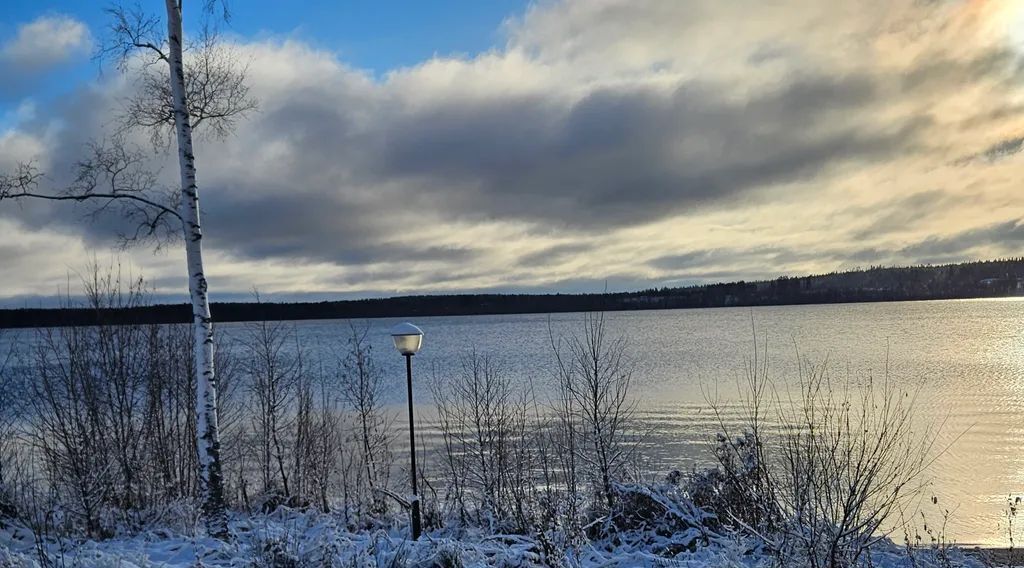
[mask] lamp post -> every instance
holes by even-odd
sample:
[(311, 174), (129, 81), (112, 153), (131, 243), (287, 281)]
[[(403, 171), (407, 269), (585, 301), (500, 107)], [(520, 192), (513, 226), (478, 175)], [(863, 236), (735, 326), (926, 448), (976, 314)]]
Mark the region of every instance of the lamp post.
[(392, 328), (391, 333), (396, 348), (405, 358), (406, 362), (409, 418), (412, 498), (411, 504), (412, 528), (412, 537), (415, 541), (421, 535), (421, 525), (420, 506), (417, 487), (416, 451), (413, 406), (412, 369), (411, 362), (412, 358), (421, 348), (423, 333), (421, 329), (410, 323), (401, 323)]

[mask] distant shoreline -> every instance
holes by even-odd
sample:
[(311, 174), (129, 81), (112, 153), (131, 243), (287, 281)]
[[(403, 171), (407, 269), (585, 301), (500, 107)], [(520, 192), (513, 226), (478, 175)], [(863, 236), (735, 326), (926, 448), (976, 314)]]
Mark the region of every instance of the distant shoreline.
[[(677, 288), (648, 289), (643, 291), (594, 294), (469, 294), (429, 295), (338, 301), (282, 303), (231, 302), (211, 304), (214, 318), (218, 323), (254, 321), (312, 320), (559, 313), (595, 311), (622, 311), (863, 303), (882, 302), (1024, 297), (1024, 258), (933, 266), (873, 268), (839, 273), (749, 282), (744, 281)], [(25, 308), (0, 310), (0, 329), (115, 324), (170, 324), (191, 322), (190, 306), (184, 303), (117, 307)]]

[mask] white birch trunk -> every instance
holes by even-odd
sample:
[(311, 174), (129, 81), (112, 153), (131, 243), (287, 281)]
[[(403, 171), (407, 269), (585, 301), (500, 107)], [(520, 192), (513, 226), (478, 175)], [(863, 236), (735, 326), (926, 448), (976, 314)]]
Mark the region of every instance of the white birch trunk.
[(213, 361), (214, 342), (212, 320), (207, 293), (208, 286), (204, 273), (202, 255), (202, 235), (199, 217), (199, 201), (192, 141), (192, 131), (186, 98), (182, 48), (183, 41), (181, 0), (165, 0), (167, 12), (169, 53), (168, 58), (180, 171), (182, 198), (179, 211), (182, 217), (193, 319), (196, 380), (196, 427), (199, 473), (199, 486), (204, 518), (208, 534), (220, 538), (227, 537), (226, 512), (224, 501), (217, 412), (216, 380)]

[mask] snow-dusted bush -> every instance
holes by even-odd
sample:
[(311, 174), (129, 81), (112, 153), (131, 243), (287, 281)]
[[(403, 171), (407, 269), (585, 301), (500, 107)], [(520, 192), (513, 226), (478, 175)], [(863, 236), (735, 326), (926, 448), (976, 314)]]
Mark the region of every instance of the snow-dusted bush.
[(721, 433), (717, 434), (713, 452), (717, 466), (692, 471), (685, 476), (679, 472), (670, 473), (670, 479), (684, 482), (687, 496), (695, 506), (714, 514), (714, 526), (737, 527), (756, 527), (767, 530), (774, 528), (778, 512), (772, 504), (763, 498), (770, 492), (766, 470), (761, 463), (764, 442), (749, 430), (733, 439)]
[(341, 506), (350, 522), (358, 522), (360, 517), (367, 516), (372, 517), (384, 515), (388, 510), (388, 496), (392, 489), (392, 471), (394, 463), (392, 447), (395, 434), (392, 428), (395, 418), (385, 407), (387, 392), (387, 382), (373, 355), (372, 347), (367, 339), (369, 325), (361, 327), (351, 324), (345, 354), (339, 365), (338, 384), (345, 417), (344, 421), (335, 425), (340, 434), (340, 459), (333, 464), (340, 470), (340, 496)]
[(639, 484), (614, 484), (616, 496), (613, 507), (602, 521), (593, 525), (592, 539), (598, 541), (605, 540), (615, 542), (629, 541), (635, 546), (642, 546), (651, 553), (670, 558), (687, 551), (691, 552), (712, 542), (715, 528), (715, 515), (696, 506), (686, 493), (685, 489), (674, 483), (668, 481), (663, 483)]
[(614, 484), (626, 480), (638, 448), (635, 413), (637, 403), (631, 391), (634, 367), (628, 353), (625, 337), (611, 335), (603, 313), (585, 314), (580, 333), (552, 339), (557, 371), (557, 400), (552, 410), (555, 416), (553, 441), (560, 456), (562, 475), (570, 499), (575, 503), (586, 493), (593, 498), (590, 507), (593, 513), (599, 514), (612, 508), (616, 494)]
[(450, 512), (463, 524), (471, 523), (496, 531), (526, 532), (533, 527), (533, 511), (538, 480), (535, 476), (537, 433), (528, 416), (529, 403), (525, 389), (517, 389), (509, 375), (491, 359), (473, 352), (462, 360), (454, 375), (442, 378), (436, 376), (431, 388), (437, 409), (442, 445), (439, 453), (445, 480), (445, 501), (449, 504)]
[(331, 478), (336, 466), (339, 443), (337, 396), (324, 375), (316, 371), (301, 347), (293, 324), (262, 321), (247, 324), (241, 352), (240, 381), (243, 390), (247, 419), (242, 426), (245, 452), (224, 462), (235, 469), (243, 503), (249, 509), (271, 512), (279, 506), (294, 507), (316, 505), (325, 510), (329, 509)]
[[(141, 528), (143, 512), (191, 495), (194, 466), (194, 436), (187, 424), (194, 407), (186, 378), (172, 374), (175, 368), (163, 365), (163, 354), (175, 344), (177, 329), (142, 325), (102, 325), (40, 331), (24, 366), (29, 369), (23, 430), (45, 485), (35, 495), (45, 495), (47, 503), (34, 502), (58, 513), (66, 528), (83, 528), (89, 535), (114, 535), (123, 524), (133, 531)], [(139, 278), (122, 285), (120, 272), (104, 273), (95, 268), (86, 282), (87, 305), (101, 314), (112, 308), (133, 308), (145, 302), (145, 287)]]
[[(0, 485), (7, 487), (11, 510), (31, 525), (53, 531), (103, 536), (142, 531), (157, 525), (178, 527), (195, 525), (193, 499), (197, 496), (194, 375), (190, 357), (193, 341), (184, 326), (123, 325), (113, 320), (114, 310), (136, 308), (148, 304), (148, 291), (142, 279), (125, 277), (119, 268), (102, 269), (94, 264), (83, 279), (86, 295), (85, 308), (95, 311), (100, 325), (41, 330), (19, 347), (15, 369), (2, 380), (15, 381), (19, 388), (0, 388)], [(229, 431), (235, 408), (229, 353), (218, 353), (218, 362), (223, 364), (221, 410)], [(231, 452), (231, 436), (225, 439), (226, 449)], [(16, 409), (17, 413), (11, 421), (9, 411)]]
[(389, 512), (388, 495), (392, 495), (391, 478), (393, 459), (391, 448), (393, 417), (384, 409), (385, 382), (366, 338), (368, 328), (349, 327), (351, 332), (335, 372), (326, 371), (324, 361), (310, 361), (297, 338), (294, 325), (276, 322), (249, 323), (242, 347), (241, 377), (247, 418), (242, 427), (245, 453), (224, 458), (227, 465), (235, 474), (242, 504), (247, 510), (271, 513), (279, 507), (316, 507), (322, 511), (339, 510), (351, 527), (360, 526), (367, 528)]
[(825, 365), (802, 367), (796, 396), (779, 396), (768, 377), (767, 357), (755, 358), (749, 368), (745, 402), (746, 418), (742, 436), (729, 431), (726, 420), (719, 420), (723, 431), (715, 455), (719, 463), (715, 469), (692, 476), (690, 492), (696, 503), (714, 512), (724, 524), (761, 540), (782, 562), (817, 568), (852, 566), (867, 562), (874, 546), (888, 543), (899, 513), (919, 496), (935, 437), (928, 429), (913, 429), (913, 398), (895, 388), (888, 379), (832, 382)]
[[(279, 501), (282, 505), (293, 496), (294, 472), (290, 458), (290, 452), (295, 423), (294, 407), (299, 383), (304, 373), (302, 356), (298, 349), (293, 325), (277, 322), (260, 321), (246, 324), (243, 353), (241, 357), (244, 376), (245, 403), (249, 424), (246, 438), (249, 448), (245, 455), (249, 458), (249, 469), (256, 471), (257, 506), (271, 512)], [(267, 506), (266, 502), (273, 502), (274, 506)]]

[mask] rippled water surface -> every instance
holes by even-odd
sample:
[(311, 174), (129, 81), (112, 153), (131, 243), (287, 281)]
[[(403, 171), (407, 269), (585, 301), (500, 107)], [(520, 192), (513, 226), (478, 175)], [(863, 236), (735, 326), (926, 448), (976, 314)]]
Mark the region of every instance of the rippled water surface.
[[(652, 433), (645, 447), (652, 473), (707, 464), (714, 424), (704, 396), (716, 390), (723, 399), (733, 398), (752, 348), (755, 330), (761, 347), (767, 341), (772, 378), (783, 388), (795, 380), (797, 359), (828, 363), (833, 378), (883, 377), (886, 371), (901, 388), (917, 393), (917, 422), (942, 426), (939, 448), (945, 448), (930, 469), (927, 496), (938, 496), (940, 507), (924, 507), (932, 524), (938, 525), (941, 508), (952, 510), (946, 532), (959, 542), (1007, 545), (1005, 515), (1007, 497), (1024, 491), (1024, 301), (1008, 299), (624, 312), (606, 314), (608, 330), (627, 339), (629, 352), (637, 367), (635, 383), (640, 415)], [(414, 360), (417, 401), (424, 403), (418, 426), (428, 444), (433, 432), (426, 381), (432, 372), (446, 373), (471, 349), (499, 360), (511, 375), (543, 392), (551, 380), (553, 360), (551, 338), (579, 331), (582, 314), (533, 314), (502, 316), (423, 317), (415, 321), (425, 332), (423, 350)], [(328, 320), (294, 323), (305, 348), (329, 364), (343, 354), (348, 322)], [(404, 367), (386, 332), (398, 319), (369, 320), (375, 354), (393, 383), (393, 404), (405, 404)], [(245, 323), (220, 326), (222, 346), (242, 336)], [(730, 406), (725, 418), (734, 418)]]

